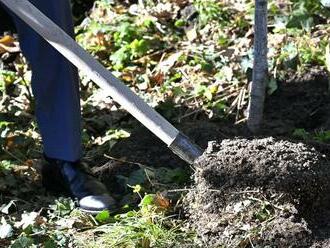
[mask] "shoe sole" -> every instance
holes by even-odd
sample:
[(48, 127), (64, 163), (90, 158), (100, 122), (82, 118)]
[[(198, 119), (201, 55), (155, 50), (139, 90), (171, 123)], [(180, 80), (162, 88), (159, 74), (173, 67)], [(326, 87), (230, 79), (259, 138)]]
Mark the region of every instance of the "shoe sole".
[(118, 209), (117, 207), (109, 208), (111, 209), (95, 210), (86, 209), (79, 207), (77, 209), (83, 212), (84, 213), (85, 213), (95, 216), (103, 211), (106, 211), (104, 210), (111, 212), (109, 213), (113, 213), (117, 211)]

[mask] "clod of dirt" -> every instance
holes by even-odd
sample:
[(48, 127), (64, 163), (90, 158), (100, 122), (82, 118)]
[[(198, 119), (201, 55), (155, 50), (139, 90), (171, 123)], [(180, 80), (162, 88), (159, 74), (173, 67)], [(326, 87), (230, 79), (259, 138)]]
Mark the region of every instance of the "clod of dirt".
[(201, 158), (195, 163), (196, 171), (194, 178), (196, 184), (194, 189), (189, 192), (185, 199), (187, 213), (192, 224), (196, 229), (201, 240), (209, 247), (309, 247), (313, 242), (313, 231), (310, 226), (316, 223), (315, 217), (320, 210), (329, 207), (330, 173), (330, 167), (327, 158), (315, 150), (303, 144), (269, 138), (249, 140), (245, 139), (224, 140), (220, 143), (210, 142), (209, 147)]

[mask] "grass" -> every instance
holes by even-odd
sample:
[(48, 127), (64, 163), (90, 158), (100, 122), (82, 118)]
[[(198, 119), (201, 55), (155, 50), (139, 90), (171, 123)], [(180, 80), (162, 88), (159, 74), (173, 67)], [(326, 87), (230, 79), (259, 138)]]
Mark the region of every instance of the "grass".
[[(90, 248), (113, 247), (125, 247), (129, 248), (138, 247), (144, 248), (155, 247), (163, 248), (170, 247), (182, 247), (190, 243), (193, 247), (193, 239), (195, 235), (192, 233), (187, 233), (180, 229), (182, 224), (175, 224), (179, 226), (173, 226), (173, 223), (166, 223), (170, 221), (169, 217), (162, 216), (161, 214), (155, 214), (155, 213), (147, 215), (143, 214), (139, 211), (131, 211), (127, 213), (115, 216), (115, 221), (112, 223), (104, 225), (93, 230), (94, 239), (91, 243), (90, 239), (86, 244), (85, 240), (78, 236), (77, 244), (82, 247)], [(95, 233), (99, 233), (96, 236)]]
[(330, 142), (330, 131), (328, 130), (322, 130), (324, 129), (313, 131), (312, 133), (307, 131), (304, 129), (298, 128), (300, 129), (295, 129), (292, 134), (292, 136), (297, 138), (300, 139), (310, 141), (314, 141), (326, 143)]
[[(95, 218), (107, 223), (92, 230), (94, 241), (90, 241), (86, 242), (82, 236), (75, 240), (79, 246), (88, 248), (111, 247), (123, 247), (128, 248), (139, 247), (143, 248), (156, 247), (162, 248), (173, 247), (183, 247), (189, 245), (189, 247), (197, 247), (197, 244), (194, 244), (194, 239), (196, 238), (196, 234), (185, 227), (184, 222), (179, 220), (176, 214), (172, 215), (168, 215), (170, 208), (169, 200), (158, 194), (147, 194), (140, 200), (139, 209), (130, 211), (112, 216), (105, 214), (100, 214)], [(139, 190), (141, 190), (141, 187), (137, 186), (133, 190), (140, 196)]]

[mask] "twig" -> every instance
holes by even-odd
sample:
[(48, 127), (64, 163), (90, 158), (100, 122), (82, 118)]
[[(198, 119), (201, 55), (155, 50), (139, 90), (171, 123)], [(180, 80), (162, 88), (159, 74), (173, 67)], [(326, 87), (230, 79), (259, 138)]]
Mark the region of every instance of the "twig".
[(244, 191), (232, 192), (233, 194), (237, 194), (252, 193), (260, 193), (260, 191), (256, 190), (248, 190)]
[(180, 122), (181, 122), (181, 120), (195, 114), (204, 111), (201, 109), (197, 109), (193, 111), (177, 118), (177, 121)]
[(147, 168), (149, 167), (145, 165), (138, 162), (134, 162), (121, 159), (115, 158), (109, 155), (105, 154), (103, 156), (109, 159), (114, 160), (119, 162), (124, 163), (132, 164), (140, 166), (142, 168)]
[(251, 247), (254, 248), (256, 246), (254, 246), (250, 237), (250, 234), (248, 237)]
[(167, 192), (177, 192), (192, 191), (196, 191), (196, 189), (188, 188), (190, 189), (179, 189), (167, 190)]
[(21, 163), (24, 163), (24, 161), (20, 159), (15, 155), (10, 152), (4, 148), (2, 150), (10, 156), (12, 157)]
[(239, 120), (234, 123), (236, 125), (246, 121), (248, 119), (245, 117)]
[(148, 174), (146, 169), (144, 169), (145, 174), (148, 180), (152, 187), (153, 186), (155, 185), (150, 178)]
[(251, 197), (248, 198), (248, 199), (256, 201), (262, 203), (266, 203), (279, 210), (284, 211), (284, 208), (283, 208), (271, 203), (270, 201), (266, 200), (262, 200), (257, 198)]
[(245, 91), (246, 91), (245, 87), (244, 87), (240, 90), (239, 97), (237, 105), (237, 107), (236, 118), (234, 119), (238, 120), (239, 118), (240, 112), (242, 108), (245, 95)]
[(234, 110), (239, 101), (239, 94), (232, 103), (228, 110), (228, 113), (231, 114)]
[(33, 100), (33, 97), (29, 86), (23, 76), (24, 75), (20, 75), (22, 81), (25, 87), (27, 92), (27, 96), (31, 105), (32, 102)]

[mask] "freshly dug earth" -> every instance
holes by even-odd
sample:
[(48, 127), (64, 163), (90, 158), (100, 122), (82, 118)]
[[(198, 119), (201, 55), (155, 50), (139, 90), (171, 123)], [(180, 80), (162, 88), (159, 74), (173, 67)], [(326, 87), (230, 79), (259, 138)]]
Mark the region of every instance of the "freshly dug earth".
[(330, 108), (329, 87), (329, 77), (326, 71), (311, 68), (309, 74), (306, 74), (299, 78), (294, 77), (284, 82), (279, 82), (278, 89), (273, 95), (267, 97), (265, 104), (265, 120), (263, 130), (264, 135), (282, 135), (289, 136), (297, 128), (302, 128), (308, 131), (319, 130), (321, 129), (326, 130), (330, 130), (330, 119), (329, 112)]
[(201, 240), (206, 247), (309, 247), (316, 244), (321, 244), (314, 229), (319, 227), (323, 215), (330, 206), (329, 194), (330, 190), (330, 164), (326, 156), (303, 144), (269, 138), (251, 140), (243, 139), (224, 140), (220, 143), (210, 142), (208, 148), (202, 157), (196, 162), (195, 185), (185, 198), (186, 209), (191, 225), (196, 229)]

